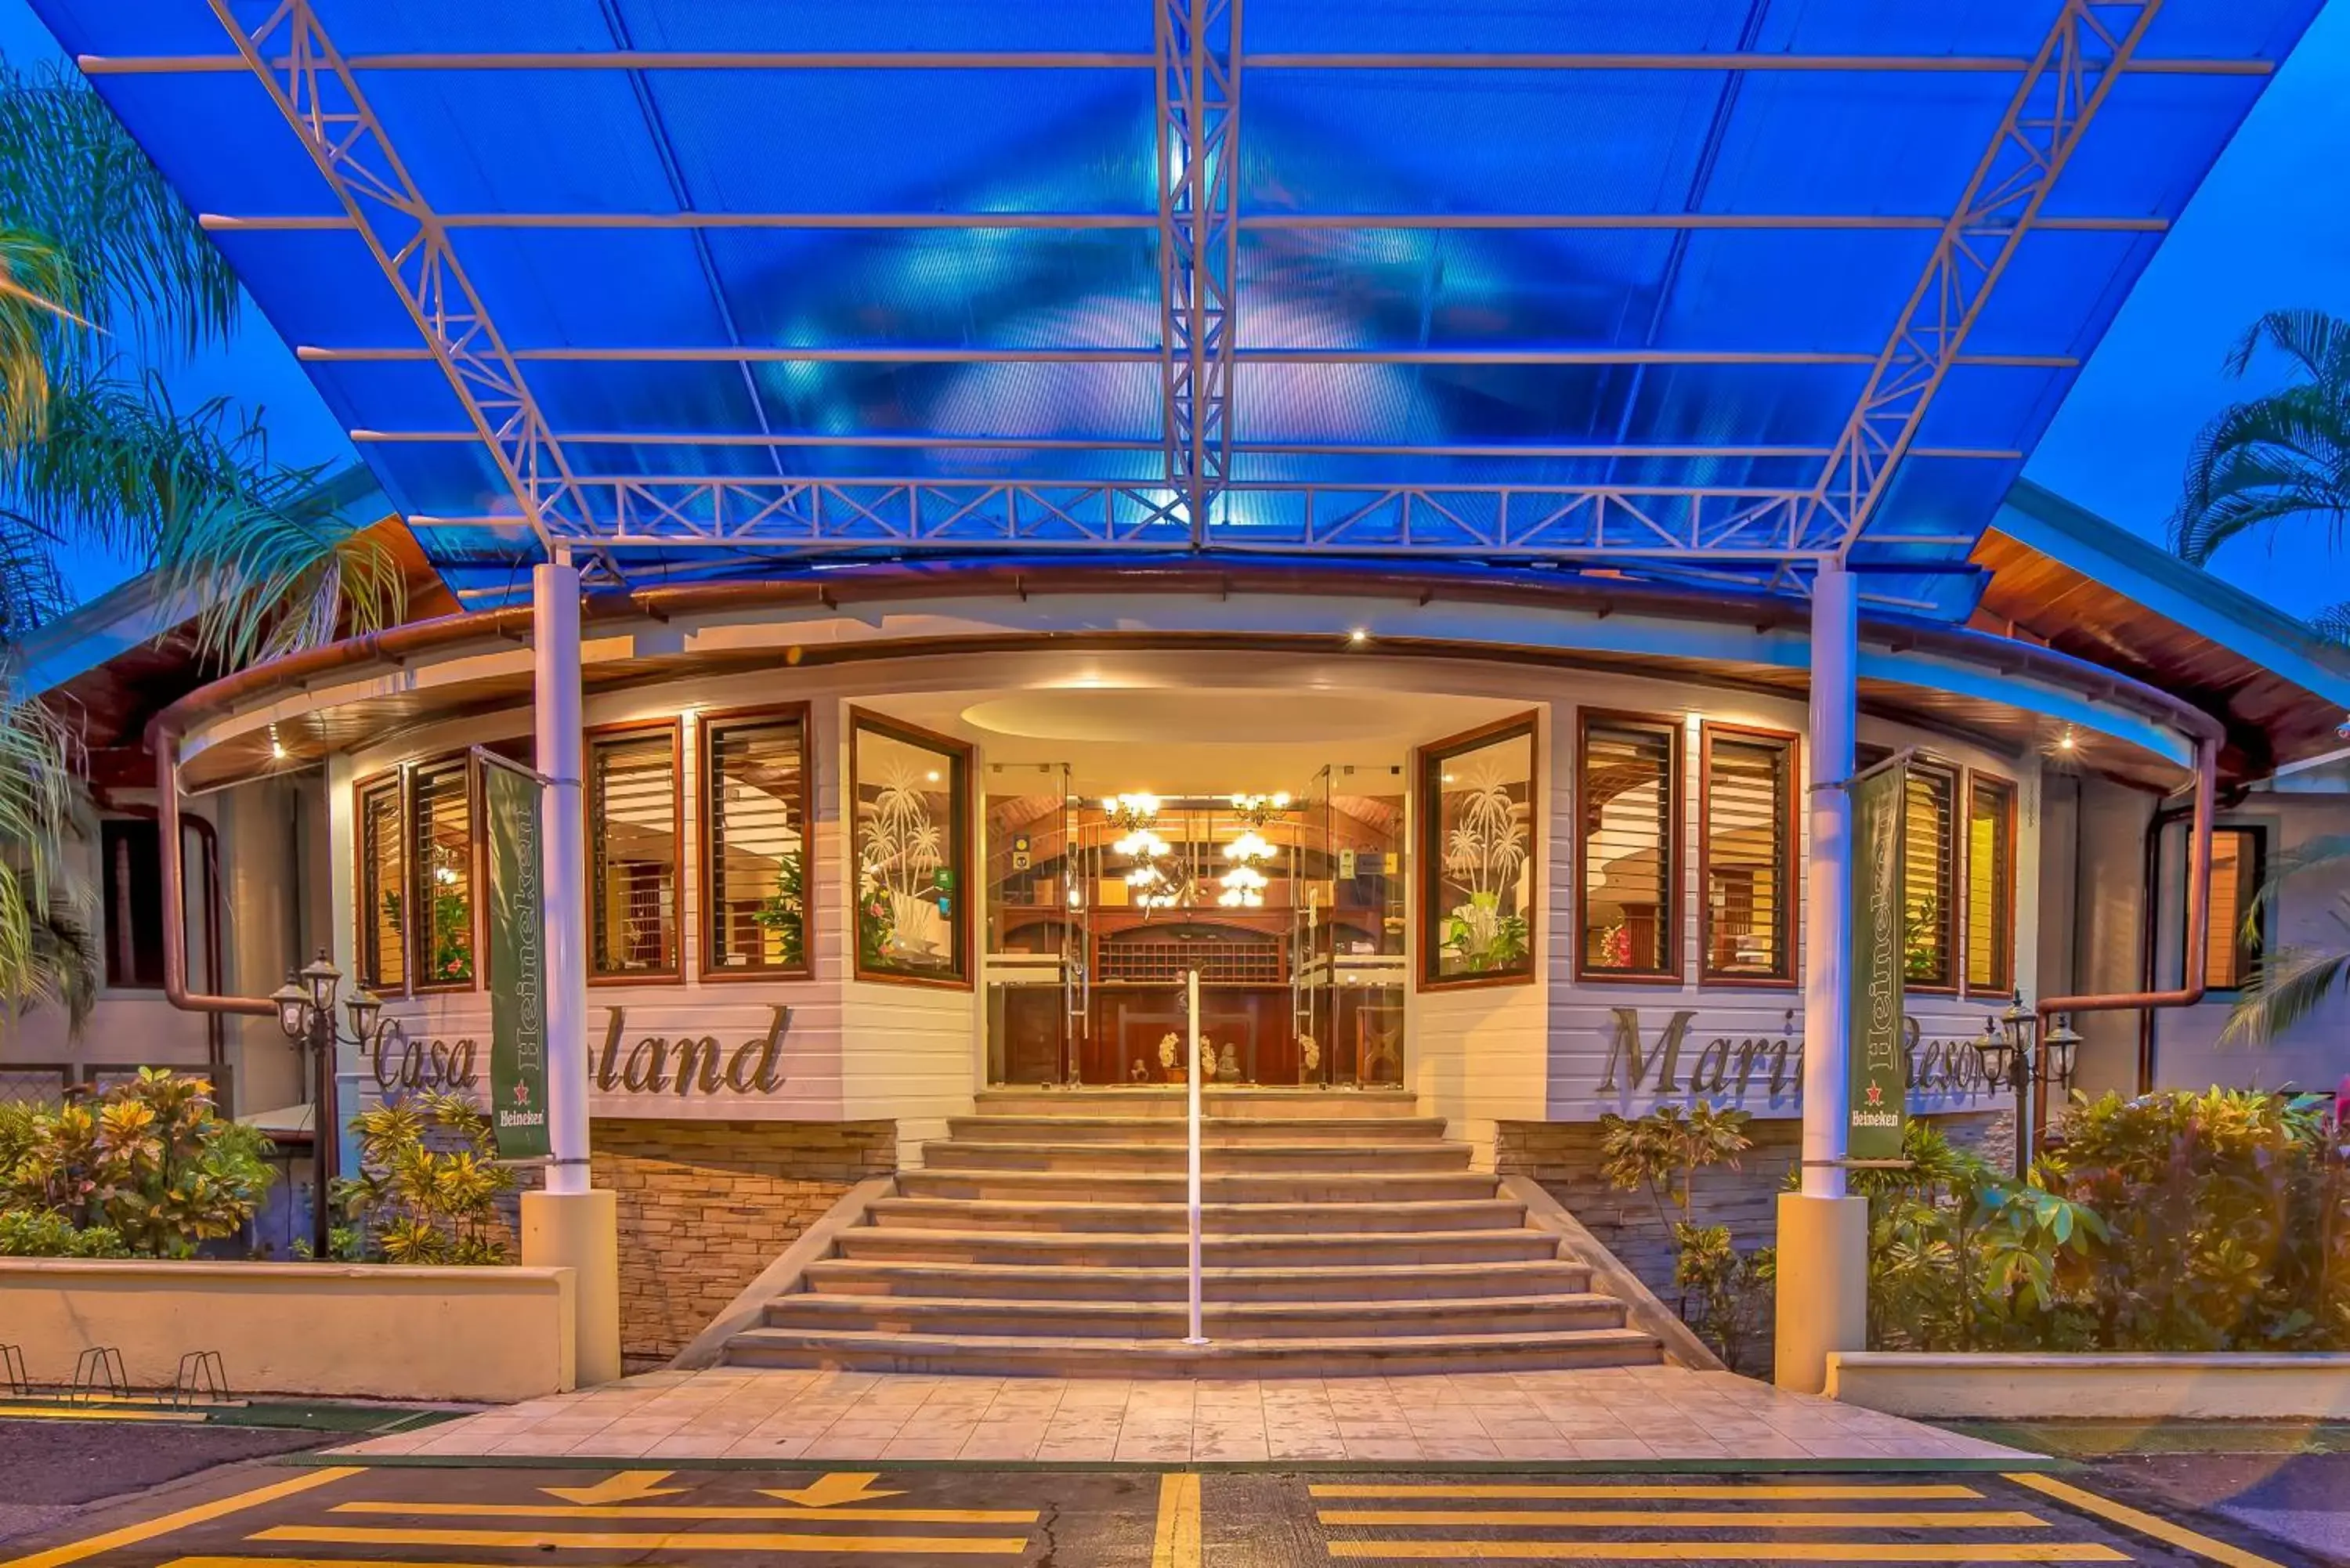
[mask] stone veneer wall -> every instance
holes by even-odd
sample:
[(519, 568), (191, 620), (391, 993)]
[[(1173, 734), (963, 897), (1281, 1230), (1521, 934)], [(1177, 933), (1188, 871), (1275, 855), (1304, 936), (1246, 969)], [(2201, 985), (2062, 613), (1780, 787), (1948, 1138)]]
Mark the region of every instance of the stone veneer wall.
[[(1500, 1123), (1496, 1167), (1501, 1173), (1530, 1175), (1575, 1215), (1669, 1307), (1676, 1301), (1669, 1234), (1644, 1189), (1624, 1190), (1612, 1188), (1599, 1173), (1601, 1125), (1596, 1122)], [(1718, 1167), (1696, 1173), (1694, 1219), (1700, 1224), (1726, 1224), (1742, 1249), (1769, 1244), (1775, 1238), (1775, 1198), (1800, 1156), (1800, 1120), (1757, 1117), (1747, 1125), (1753, 1144), (1735, 1171)], [(2002, 1167), (2013, 1158), (2013, 1120), (2012, 1111), (1964, 1113), (1931, 1118), (1955, 1144), (1970, 1147)]]
[(897, 1144), (894, 1122), (658, 1121), (598, 1119), (591, 1127), (592, 1181), (617, 1192), (623, 1357), (633, 1366), (667, 1360), (688, 1343), (806, 1228), (858, 1181), (896, 1170)]

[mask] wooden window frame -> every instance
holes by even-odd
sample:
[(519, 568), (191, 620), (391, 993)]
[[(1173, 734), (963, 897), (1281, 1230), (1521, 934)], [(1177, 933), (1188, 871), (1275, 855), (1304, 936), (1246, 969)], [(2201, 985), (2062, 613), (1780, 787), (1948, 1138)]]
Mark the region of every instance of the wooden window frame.
[[(842, 885), (847, 920), (846, 934), (853, 977), (858, 981), (969, 992), (975, 988), (974, 895), (972, 886), (972, 776), (975, 749), (966, 742), (871, 711), (851, 707), (847, 717), (847, 786), (841, 814), (847, 836), (847, 873)], [(868, 731), (910, 744), (937, 751), (950, 759), (951, 770), (947, 784), (951, 805), (949, 862), (956, 868), (955, 909), (948, 923), (956, 958), (952, 975), (925, 975), (869, 967), (864, 961), (857, 909), (858, 846), (861, 783), (858, 766), (858, 733)]]
[[(1686, 800), (1685, 717), (1667, 713), (1600, 708), (1576, 709), (1573, 789), (1569, 792), (1573, 837), (1574, 921), (1572, 946), (1573, 978), (1577, 984), (1648, 986), (1684, 984), (1687, 968), (1682, 939), (1686, 893)], [(1627, 971), (1591, 968), (1586, 961), (1587, 850), (1584, 803), (1590, 728), (1595, 723), (1660, 729), (1669, 736), (1667, 768), (1669, 870), (1664, 880), (1665, 907), (1660, 916), (1661, 953), (1666, 961), (1656, 970)]]
[[(1957, 969), (1961, 995), (1970, 998), (2006, 998), (2014, 994), (2017, 983), (2017, 891), (2020, 848), (2017, 838), (2021, 789), (2017, 781), (1990, 771), (1970, 768), (1964, 774), (1965, 827), (1953, 852), (1956, 877), (1966, 894), (1960, 916), (1961, 940)], [(2000, 938), (2005, 947), (1996, 981), (1977, 987), (1971, 980), (1973, 891), (1972, 872), (1972, 832), (1974, 791), (1979, 783), (1999, 791), (2004, 798), (2004, 929)]]
[[(1414, 971), (1419, 992), (1441, 992), (1534, 983), (1544, 963), (1542, 903), (1544, 802), (1541, 711), (1529, 711), (1430, 742), (1416, 749), (1411, 777), (1416, 795), (1409, 806), (1417, 820), (1411, 837), (1417, 866), (1411, 877), (1408, 909), (1409, 941), (1420, 950)], [(1440, 768), (1445, 759), (1520, 734), (1529, 739), (1527, 862), (1534, 889), (1525, 911), (1528, 956), (1523, 970), (1491, 974), (1442, 975), (1440, 971), (1440, 952), (1433, 938), (1431, 912), (1441, 874)]]
[[(367, 797), (390, 784), (396, 810), (401, 898), (407, 899), (411, 835), (405, 766), (395, 766), (356, 780), (351, 786), (354, 916), (353, 929), (356, 982), (375, 989), (380, 981), (367, 974), (366, 955), (372, 951), (369, 903), (365, 895), (369, 882), (365, 826)], [(396, 992), (402, 996), (413, 995), (413, 969), (406, 921), (398, 935), (402, 973)]]
[[(2208, 953), (2188, 953), (2186, 941), (2188, 920), (2186, 899), (2192, 895), (2183, 891), (2179, 919), (2183, 976), (2191, 977), (2195, 971), (2187, 966), (2200, 965), (2207, 992), (2231, 995), (2240, 992), (2250, 982), (2267, 950), (2268, 912), (2263, 909), (2258, 916), (2255, 937), (2248, 943), (2239, 931), (2232, 943), (2236, 961), (2234, 983), (2224, 985), (2209, 984)], [(2265, 885), (2268, 874), (2268, 826), (2256, 823), (2215, 824), (2212, 835), (2233, 834), (2250, 841), (2250, 857), (2240, 880), (2239, 927), (2243, 914)], [(2191, 824), (2186, 830), (2191, 836)]]
[[(809, 702), (800, 701), (707, 711), (697, 715), (694, 766), (697, 815), (694, 846), (699, 906), (695, 977), (702, 982), (720, 983), (806, 981), (815, 978), (815, 919), (818, 836), (815, 822), (813, 713)], [(717, 778), (712, 756), (715, 731), (736, 723), (796, 721), (799, 739), (799, 782), (797, 818), (801, 839), (803, 889), (801, 961), (800, 964), (724, 968), (714, 963), (718, 914), (715, 904), (714, 868)], [(683, 959), (682, 923), (681, 919), (681, 966)]]
[(405, 995), (459, 994), (482, 990), (486, 982), (487, 957), (484, 939), (483, 893), (486, 886), (485, 826), (484, 803), (479, 763), (469, 749), (439, 753), (412, 761), (401, 767), (404, 878), (411, 909), (424, 907), (426, 900), (417, 898), (421, 868), (415, 842), (419, 821), (414, 800), (421, 771), (456, 759), (461, 761), (467, 802), (468, 858), (468, 932), (471, 974), (466, 981), (419, 983), (414, 972), (418, 962), (413, 918), (402, 934), (404, 963), (409, 981)]
[(683, 805), (686, 779), (682, 721), (677, 716), (595, 725), (583, 731), (582, 761), (588, 776), (582, 780), (583, 852), (588, 898), (597, 899), (592, 777), (594, 750), (599, 742), (639, 738), (668, 731), (671, 742), (671, 828), (678, 857), (675, 883), (678, 902), (671, 936), (672, 961), (666, 968), (599, 974), (591, 918), (588, 948), (587, 982), (590, 988), (681, 982), (684, 976), (686, 922), (682, 905), (690, 874), (685, 865), (686, 837)]
[[(1699, 984), (1710, 988), (1793, 991), (1802, 983), (1804, 775), (1803, 736), (1793, 731), (1707, 721), (1701, 722), (1698, 774), (1699, 809), (1697, 882), (1700, 919)], [(1764, 976), (1720, 971), (1711, 967), (1711, 768), (1715, 737), (1783, 744), (1786, 752), (1787, 785), (1783, 821), (1780, 825), (1785, 848), (1783, 863), (1783, 926), (1781, 943), (1782, 975)]]
[[(1947, 979), (1940, 982), (1919, 981), (1908, 977), (1905, 942), (1903, 970), (1904, 993), (1960, 997), (1965, 970), (1963, 910), (1961, 905), (1966, 881), (1963, 812), (1968, 771), (1950, 762), (1914, 757), (1906, 764), (1905, 773), (1930, 774), (1947, 781), (1950, 803), (1950, 832), (1945, 836), (1947, 880), (1938, 889)], [(1902, 885), (1905, 924), (1908, 898), (1906, 848)], [(1907, 781), (1905, 777), (1903, 806), (1907, 808)]]

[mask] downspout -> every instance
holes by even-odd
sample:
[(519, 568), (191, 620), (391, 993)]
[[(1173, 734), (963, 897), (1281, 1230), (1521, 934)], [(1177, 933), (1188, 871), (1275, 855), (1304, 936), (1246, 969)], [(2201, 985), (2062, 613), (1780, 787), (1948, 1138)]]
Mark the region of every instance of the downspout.
[[(2055, 1014), (2145, 1010), (2150, 1018), (2152, 1009), (2192, 1006), (2205, 996), (2204, 966), (2194, 959), (2206, 949), (2210, 918), (2210, 888), (2219, 737), (2206, 737), (2197, 741), (2186, 901), (2187, 918), (2181, 986), (2168, 991), (2151, 990), (2152, 969), (2142, 969), (2148, 977), (2147, 988), (2136, 992), (2063, 996), (2043, 999), (2037, 1010), (2043, 1033)], [(2146, 893), (2150, 907), (2157, 899), (2158, 890), (2150, 880)]]
[[(185, 1012), (274, 1017), (277, 1007), (271, 999), (191, 992), (188, 987), (188, 961), (184, 898), (184, 865), (182, 852), (181, 811), (177, 768), (178, 733), (160, 720), (150, 728), (149, 738), (157, 763), (157, 798), (162, 900), (166, 917), (162, 923), (165, 992), (170, 1005)], [(208, 982), (218, 984), (216, 967)]]

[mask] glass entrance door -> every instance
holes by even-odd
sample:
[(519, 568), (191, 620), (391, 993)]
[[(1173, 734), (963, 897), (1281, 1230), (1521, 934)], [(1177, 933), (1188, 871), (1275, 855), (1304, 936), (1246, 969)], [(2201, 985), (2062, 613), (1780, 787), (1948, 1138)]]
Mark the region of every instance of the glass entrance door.
[(1066, 764), (990, 764), (985, 774), (984, 813), (986, 941), (983, 982), (987, 1008), (988, 1079), (998, 1085), (1075, 1083), (1085, 1025), (1085, 911), (1090, 897)]

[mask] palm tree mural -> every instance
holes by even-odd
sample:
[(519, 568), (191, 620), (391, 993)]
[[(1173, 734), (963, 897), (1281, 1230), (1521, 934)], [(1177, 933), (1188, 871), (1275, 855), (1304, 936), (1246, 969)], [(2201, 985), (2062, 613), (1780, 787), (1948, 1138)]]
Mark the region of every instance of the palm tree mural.
[[(2280, 389), (2232, 404), (2206, 425), (2191, 450), (2179, 503), (2171, 521), (2173, 548), (2189, 561), (2206, 566), (2230, 541), (2267, 534), (2287, 521), (2321, 521), (2330, 547), (2339, 553), (2350, 511), (2350, 323), (2313, 308), (2270, 311), (2243, 334), (2225, 361), (2229, 375), (2241, 379), (2266, 350), (2284, 359), (2290, 378)], [(2230, 1013), (2222, 1041), (2260, 1044), (2289, 1029), (2337, 993), (2350, 997), (2350, 892), (2338, 894), (2329, 913), (2340, 934), (2326, 942), (2278, 947), (2265, 953)], [(2273, 914), (2282, 885), (2325, 867), (2350, 864), (2350, 835), (2317, 838), (2280, 860), (2251, 904), (2246, 926)], [(2312, 618), (2316, 630), (2350, 647), (2350, 601)]]
[(400, 570), (388, 551), (312, 499), (320, 472), (273, 462), (261, 421), (224, 400), (175, 408), (161, 375), (232, 337), (242, 300), (234, 274), (161, 176), (78, 75), (57, 67), (23, 74), (0, 64), (0, 1005), (60, 1002), (78, 1023), (95, 984), (83, 920), (89, 903), (67, 846), (88, 814), (75, 778), (75, 733), (19, 686), (16, 650), (26, 632), (72, 607), (58, 559), (88, 547), (151, 565), (192, 608), (201, 651), (228, 668), (396, 620), (402, 610)]

